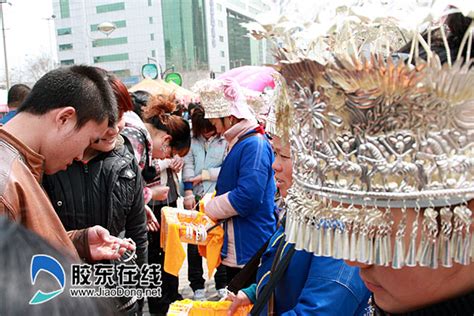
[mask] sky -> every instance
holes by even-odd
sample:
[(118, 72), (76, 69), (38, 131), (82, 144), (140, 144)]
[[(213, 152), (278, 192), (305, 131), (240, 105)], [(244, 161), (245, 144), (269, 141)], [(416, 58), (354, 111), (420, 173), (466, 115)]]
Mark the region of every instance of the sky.
[[(5, 24), (5, 35), (7, 51), (8, 68), (11, 72), (15, 68), (19, 68), (25, 65), (26, 60), (30, 59), (43, 54), (56, 56), (55, 48), (54, 21), (48, 19), (53, 15), (52, 0), (9, 0), (9, 4), (3, 2), (3, 13)], [(0, 39), (0, 78), (4, 78), (5, 64), (3, 45), (3, 41)]]

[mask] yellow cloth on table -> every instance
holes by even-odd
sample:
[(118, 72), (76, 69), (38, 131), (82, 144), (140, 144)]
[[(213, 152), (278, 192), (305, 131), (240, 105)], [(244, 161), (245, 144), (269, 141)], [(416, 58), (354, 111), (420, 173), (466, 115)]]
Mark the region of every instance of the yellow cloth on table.
[[(211, 276), (216, 268), (220, 265), (221, 261), (220, 253), (223, 245), (224, 237), (224, 231), (220, 225), (208, 232), (208, 237), (209, 241), (207, 245), (199, 245), (198, 247), (200, 255), (207, 259), (208, 275)], [(199, 202), (199, 210), (201, 213), (205, 213), (205, 206), (211, 199), (215, 197), (216, 193), (215, 190), (213, 193), (209, 193), (205, 195)]]
[(186, 224), (203, 225), (209, 229), (214, 223), (202, 212), (180, 210), (167, 207), (162, 208), (161, 234), (160, 237), (161, 243), (166, 254), (164, 262), (164, 271), (173, 275), (178, 276), (180, 270), (186, 256), (185, 252), (183, 248), (182, 242), (198, 244), (200, 255), (207, 259), (207, 264), (209, 276), (212, 276), (214, 271), (221, 262), (220, 254), (223, 243), (224, 232), (221, 226), (216, 226), (209, 231), (204, 242), (201, 241), (198, 243), (194, 240), (195, 236), (191, 239), (186, 236)]
[(216, 268), (220, 265), (221, 261), (221, 255), (220, 255), (223, 244), (224, 238), (224, 232), (223, 228), (219, 225), (211, 230), (208, 234), (208, 241), (207, 245), (198, 245), (199, 254), (207, 259), (208, 275), (211, 276)]
[[(184, 315), (189, 316), (227, 316), (227, 312), (231, 305), (230, 301), (215, 302), (207, 301), (202, 302), (185, 299), (186, 300), (177, 301), (171, 304), (167, 316), (182, 316)], [(249, 313), (253, 305), (247, 305), (245, 306), (241, 306), (234, 312), (233, 316), (247, 316)]]
[(180, 270), (185, 258), (186, 258), (186, 254), (183, 248), (180, 238), (180, 226), (174, 223), (168, 224), (168, 233), (166, 239), (166, 244), (164, 248), (165, 253), (164, 268), (165, 272), (173, 275), (178, 276)]

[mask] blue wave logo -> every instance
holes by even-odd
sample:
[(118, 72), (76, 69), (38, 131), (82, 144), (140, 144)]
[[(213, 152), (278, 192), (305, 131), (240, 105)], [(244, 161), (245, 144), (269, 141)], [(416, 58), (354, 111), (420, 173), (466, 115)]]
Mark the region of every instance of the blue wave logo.
[(41, 304), (50, 300), (62, 293), (64, 289), (65, 285), (65, 274), (64, 270), (62, 266), (56, 259), (52, 257), (47, 255), (42, 254), (40, 255), (34, 255), (31, 260), (30, 273), (32, 285), (34, 285), (38, 275), (42, 271), (43, 271), (49, 274), (56, 279), (61, 288), (58, 290), (50, 292), (45, 292), (38, 290), (28, 304), (34, 305)]

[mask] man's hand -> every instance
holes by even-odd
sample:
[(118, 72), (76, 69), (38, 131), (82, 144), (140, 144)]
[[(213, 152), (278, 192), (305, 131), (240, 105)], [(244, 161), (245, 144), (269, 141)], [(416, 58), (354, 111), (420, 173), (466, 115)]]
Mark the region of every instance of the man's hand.
[(168, 186), (160, 185), (156, 185), (151, 187), (150, 188), (152, 192), (152, 199), (158, 201), (163, 201), (167, 199), (169, 190), (170, 189)]
[(90, 252), (92, 260), (96, 261), (105, 260), (114, 260), (120, 258), (124, 254), (126, 250), (135, 250), (135, 246), (131, 242), (110, 235), (109, 231), (101, 226), (98, 225), (91, 227), (87, 230), (89, 247)]
[(152, 210), (151, 210), (149, 206), (145, 205), (145, 208), (147, 220), (147, 230), (153, 232), (158, 232), (160, 228), (160, 225)]
[(238, 291), (238, 293), (236, 296), (233, 292), (228, 292), (228, 294), (225, 300), (232, 301), (232, 303), (229, 309), (227, 314), (228, 316), (232, 316), (237, 310), (240, 306), (249, 305), (251, 304), (251, 301), (243, 291)]

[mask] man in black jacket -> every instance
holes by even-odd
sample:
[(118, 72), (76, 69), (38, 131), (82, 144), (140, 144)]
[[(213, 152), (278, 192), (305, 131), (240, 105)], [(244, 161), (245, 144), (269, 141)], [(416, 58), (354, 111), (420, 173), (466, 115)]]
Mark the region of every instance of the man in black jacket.
[[(136, 245), (137, 264), (140, 266), (147, 262), (147, 249), (148, 245), (143, 194), (143, 183), (138, 166), (133, 154), (129, 152), (124, 139), (119, 133), (124, 127), (123, 113), (133, 108), (129, 94), (124, 84), (114, 77), (107, 75), (108, 80), (113, 89), (119, 110), (119, 122), (109, 127), (106, 132), (99, 141), (91, 145), (86, 151), (82, 160), (73, 162), (66, 170), (44, 178), (43, 184), (58, 215), (65, 227), (76, 229), (98, 225), (105, 227), (114, 235), (132, 239)], [(130, 315), (134, 315), (137, 307), (135, 303), (136, 297), (120, 299), (119, 308), (128, 311)]]

